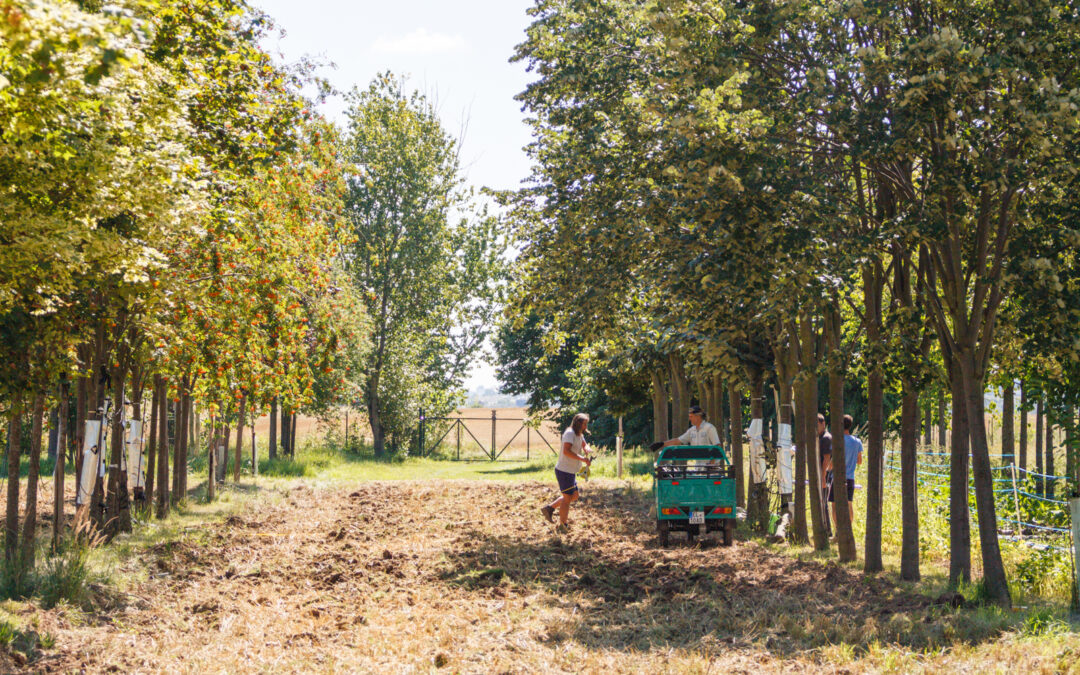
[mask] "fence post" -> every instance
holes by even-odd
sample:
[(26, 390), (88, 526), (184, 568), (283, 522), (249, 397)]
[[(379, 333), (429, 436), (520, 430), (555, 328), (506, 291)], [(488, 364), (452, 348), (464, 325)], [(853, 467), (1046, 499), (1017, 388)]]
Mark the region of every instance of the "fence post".
[(1023, 536), (1022, 527), (1022, 520), (1020, 516), (1020, 511), (1018, 495), (1017, 480), (1017, 468), (1014, 462), (1011, 465), (1011, 472), (1014, 495), (1014, 501), (1016, 513), (1017, 527), (1018, 536)]
[(461, 420), (457, 420), (455, 423), (456, 433), (456, 448), (457, 460), (460, 460), (461, 440)]
[(618, 432), (616, 438), (617, 470), (617, 478), (621, 479), (623, 475), (623, 440), (624, 436), (623, 427), (623, 416), (620, 416), (618, 422)]
[(492, 410), (491, 444), (490, 455), (492, 461), (496, 460), (496, 411)]
[(526, 422), (526, 438), (527, 444), (526, 443), (527, 456), (526, 458), (528, 462), (530, 458), (530, 433), (531, 429)]
[(1072, 600), (1072, 609), (1074, 613), (1080, 613), (1080, 497), (1070, 499), (1069, 503), (1071, 519), (1071, 528), (1073, 551), (1074, 582)]

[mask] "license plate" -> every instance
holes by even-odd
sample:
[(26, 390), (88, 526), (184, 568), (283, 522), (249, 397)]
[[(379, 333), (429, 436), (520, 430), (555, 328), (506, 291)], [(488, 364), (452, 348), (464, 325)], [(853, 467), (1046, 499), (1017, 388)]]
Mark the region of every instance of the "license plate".
[(703, 524), (705, 521), (705, 511), (692, 511), (690, 517), (689, 524)]

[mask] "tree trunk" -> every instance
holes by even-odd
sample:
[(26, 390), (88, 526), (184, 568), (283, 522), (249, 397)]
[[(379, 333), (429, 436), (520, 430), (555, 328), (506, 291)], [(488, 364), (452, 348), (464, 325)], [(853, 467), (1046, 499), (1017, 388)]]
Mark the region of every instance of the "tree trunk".
[(169, 466), (168, 415), (169, 402), (168, 398), (167, 381), (164, 377), (159, 376), (154, 379), (159, 392), (158, 399), (159, 410), (158, 415), (158, 440), (157, 451), (158, 455), (157, 476), (157, 519), (163, 519), (168, 515), (170, 489), (169, 480)]
[(662, 442), (668, 440), (668, 395), (663, 372), (654, 369), (651, 374), (652, 384), (651, 395), (653, 407), (653, 442)]
[(794, 459), (794, 499), (795, 509), (794, 530), (796, 543), (805, 544), (810, 541), (809, 526), (807, 522), (807, 496), (806, 483), (808, 479), (807, 464), (807, 458), (814, 455), (811, 445), (816, 437), (816, 433), (810, 436), (806, 436), (805, 417), (804, 410), (806, 406), (805, 395), (805, 388), (801, 381), (796, 381), (794, 388), (795, 407), (792, 421), (796, 452)]
[(76, 386), (76, 415), (74, 432), (75, 448), (73, 457), (75, 469), (76, 490), (78, 488), (82, 465), (85, 436), (85, 425), (87, 417), (89, 383), (87, 377), (80, 377)]
[(922, 441), (924, 446), (928, 448), (931, 446), (932, 440), (932, 408), (930, 400), (927, 398), (924, 405), (923, 415), (924, 419), (923, 424), (923, 437)]
[(50, 410), (49, 421), (49, 438), (47, 450), (47, 458), (55, 463), (56, 456), (59, 446), (59, 406), (58, 404)]
[(1045, 474), (1043, 458), (1044, 418), (1044, 399), (1041, 397), (1036, 403), (1035, 447), (1035, 465), (1036, 479), (1036, 493), (1041, 496), (1044, 496), (1044, 482), (1041, 474)]
[(13, 396), (9, 416), (7, 459), (8, 477), (7, 482), (5, 536), (5, 561), (14, 564), (18, 548), (18, 509), (20, 481), (19, 476), (22, 413), (20, 396), (17, 391)]
[(938, 441), (939, 451), (942, 452), (947, 448), (948, 440), (947, 412), (944, 386), (939, 386), (937, 392), (938, 424)]
[[(108, 486), (106, 501), (106, 512), (105, 531), (111, 538), (122, 531), (127, 532), (131, 530), (130, 519), (125, 523), (120, 511), (128, 498), (126, 487), (126, 473), (121, 470), (125, 448), (124, 406), (125, 381), (127, 374), (126, 355), (118, 354), (116, 364), (112, 369), (113, 413), (109, 461), (107, 468)], [(123, 345), (118, 345), (118, 350), (124, 350)]]
[(681, 356), (673, 354), (668, 356), (670, 373), (672, 406), (671, 418), (672, 437), (678, 436), (681, 430), (689, 427), (688, 412), (690, 404), (690, 396), (689, 383), (685, 373), (684, 362)]
[[(753, 447), (753, 440), (751, 440), (750, 477), (748, 508), (748, 522), (754, 523), (758, 531), (763, 533), (767, 531), (769, 516), (768, 509), (767, 476), (764, 470), (756, 479), (753, 474), (755, 461)], [(762, 368), (752, 365), (748, 370), (751, 389), (751, 420), (763, 420), (764, 374)], [(764, 445), (760, 450), (762, 458), (764, 457)]]
[(67, 440), (69, 435), (68, 426), (69, 398), (68, 382), (66, 375), (61, 378), (59, 391), (58, 420), (57, 426), (58, 436), (58, 448), (54, 470), (54, 517), (52, 541), (52, 551), (55, 555), (59, 550), (61, 535), (64, 525), (65, 466)]
[[(229, 424), (223, 407), (223, 411), (219, 418), (218, 425), (218, 435), (214, 435), (215, 443), (211, 448), (215, 454), (216, 471), (215, 475), (217, 482), (224, 483), (227, 472), (231, 434), (231, 428)], [(218, 446), (222, 447), (222, 456), (218, 458), (216, 452)]]
[(182, 399), (185, 431), (180, 448), (181, 452), (181, 462), (173, 469), (179, 473), (179, 483), (180, 487), (179, 500), (186, 500), (188, 492), (188, 461), (190, 448), (195, 447), (197, 452), (198, 447), (193, 445), (192, 441), (195, 430), (190, 427), (194, 411), (194, 403), (191, 392), (186, 392)]
[(962, 377), (959, 364), (955, 363), (955, 359), (947, 359), (953, 362), (948, 367), (950, 375), (953, 407), (950, 464), (950, 561), (949, 586), (955, 589), (961, 582), (970, 583), (971, 575), (969, 491), (969, 468), (968, 463), (970, 431)]
[[(866, 522), (865, 533), (864, 572), (868, 574), (883, 571), (882, 550), (884, 430), (884, 391), (883, 358), (870, 358), (867, 391), (868, 400), (867, 459)], [(884, 282), (884, 272), (876, 261), (863, 267), (866, 320), (866, 340), (871, 350), (883, 347), (882, 297)]]
[(246, 410), (246, 393), (241, 398), (239, 406), (239, 411), (237, 425), (237, 441), (235, 451), (234, 474), (234, 482), (239, 483), (240, 479), (242, 458), (243, 436), (244, 425)]
[(188, 431), (187, 416), (190, 410), (188, 394), (184, 390), (186, 386), (186, 377), (181, 384), (179, 399), (176, 403), (174, 413), (174, 439), (172, 497), (171, 503), (174, 507), (186, 498), (186, 447)]
[(294, 411), (291, 415), (290, 443), (289, 447), (290, 453), (290, 459), (295, 459), (297, 436), (297, 413)]
[(1047, 497), (1050, 499), (1055, 499), (1055, 481), (1053, 477), (1055, 473), (1053, 422), (1048, 414), (1045, 421), (1046, 429), (1046, 434), (1044, 450), (1045, 458), (1045, 472), (1050, 478), (1045, 479), (1044, 490)]
[(809, 500), (814, 550), (824, 551), (829, 547), (828, 536), (825, 524), (826, 514), (824, 510), (827, 506), (822, 499), (822, 487), (824, 478), (821, 474), (821, 458), (817, 431), (818, 399), (818, 385), (816, 376), (805, 377), (801, 385), (802, 390), (801, 407), (797, 409), (801, 420), (806, 448), (805, 456), (806, 470), (809, 481)]
[(175, 506), (180, 500), (180, 479), (181, 439), (185, 433), (184, 416), (183, 412), (184, 408), (183, 379), (177, 383), (177, 395), (172, 402), (173, 414), (173, 433), (172, 456), (171, 462), (173, 467), (171, 485), (171, 505)]
[(824, 477), (821, 473), (821, 460), (817, 422), (819, 403), (818, 381), (816, 373), (819, 363), (819, 342), (815, 323), (808, 310), (800, 313), (798, 329), (799, 355), (803, 375), (802, 382), (797, 384), (801, 392), (801, 402), (796, 411), (805, 441), (805, 453), (806, 473), (809, 479), (809, 496), (812, 534), (815, 550), (828, 550), (827, 507), (822, 498), (822, 488)]
[(1015, 412), (1015, 391), (1013, 383), (1010, 381), (1003, 391), (1002, 430), (1001, 458), (1003, 462), (1015, 463), (1015, 436), (1014, 432)]
[(37, 525), (37, 496), (40, 471), (40, 460), (42, 441), (43, 421), (45, 397), (44, 393), (38, 393), (34, 399), (32, 411), (30, 449), (24, 522), (22, 536), (22, 546), (21, 561), (27, 571), (33, 570), (35, 555), (35, 541)]
[(718, 434), (722, 446), (726, 452), (730, 453), (730, 445), (726, 441), (725, 437), (727, 428), (726, 421), (726, 411), (724, 400), (725, 387), (721, 373), (714, 373), (712, 378), (713, 401), (715, 409), (713, 413), (715, 416), (712, 421), (717, 428)]
[(736, 506), (746, 509), (746, 484), (742, 438), (743, 433), (742, 424), (742, 395), (736, 382), (733, 378), (728, 384), (729, 426), (729, 432), (731, 440), (731, 451), (736, 471)]
[(839, 309), (835, 303), (827, 308), (825, 318), (827, 339), (830, 350), (828, 365), (831, 431), (833, 438), (832, 446), (833, 480), (832, 492), (835, 508), (836, 535), (840, 562), (854, 562), (857, 558), (857, 548), (853, 531), (846, 486), (846, 478), (845, 439), (843, 426), (844, 404), (844, 371), (841, 352), (842, 327)]
[(218, 434), (218, 424), (217, 420), (220, 419), (220, 413), (218, 419), (211, 413), (207, 467), (208, 471), (207, 492), (207, 501), (210, 502), (214, 501), (216, 494), (216, 485), (219, 472), (217, 465), (217, 454), (216, 450), (220, 442)]
[(976, 368), (976, 356), (972, 353), (963, 352), (959, 355), (963, 390), (966, 396), (967, 423), (969, 428), (972, 466), (978, 521), (978, 526), (983, 565), (983, 582), (986, 593), (997, 604), (1005, 608), (1011, 607), (1011, 599), (999, 546), (997, 520), (994, 501), (992, 471), (986, 434), (984, 401), (985, 385)]
[(152, 512), (153, 504), (154, 488), (156, 476), (157, 445), (158, 431), (158, 412), (160, 405), (157, 378), (153, 378), (151, 385), (150, 420), (148, 443), (146, 450), (146, 470), (143, 495), (144, 495), (144, 505), (148, 513)]
[(1018, 466), (1022, 469), (1027, 470), (1028, 431), (1029, 413), (1025, 383), (1021, 379), (1020, 384), (1019, 446)]
[[(281, 438), (282, 454), (286, 455), (290, 454), (290, 438), (291, 424), (288, 413), (282, 407), (280, 424), (281, 428)], [(383, 449), (385, 449), (385, 437), (380, 423), (379, 435), (383, 437)], [(376, 455), (381, 456), (377, 451)], [(373, 431), (374, 434), (374, 426)]]
[(268, 457), (271, 461), (277, 458), (277, 452), (278, 436), (277, 432), (278, 418), (278, 400), (275, 396), (271, 401), (269, 417)]
[(920, 563), (917, 460), (918, 456), (919, 395), (913, 380), (905, 379), (903, 383), (900, 442), (902, 538), (900, 579), (907, 581), (917, 581), (921, 578)]
[[(799, 443), (795, 444), (796, 450), (794, 456), (790, 455), (789, 446), (781, 447), (781, 434), (776, 435), (777, 470), (782, 512), (786, 511), (792, 515), (794, 536), (796, 543), (805, 545), (809, 540), (806, 518), (805, 489), (805, 450)], [(791, 343), (795, 339), (792, 335), (787, 342), (775, 341), (774, 352), (779, 398), (779, 405), (776, 415), (778, 428), (785, 425), (788, 429), (788, 437), (784, 441), (791, 442), (796, 440), (796, 426), (793, 412), (793, 382), (797, 373), (797, 366)], [(792, 462), (792, 482), (790, 486), (784, 485), (785, 480), (781, 466), (781, 459)]]
[(1073, 496), (1080, 496), (1080, 447), (1080, 440), (1077, 436), (1077, 420), (1076, 409), (1070, 405), (1068, 409), (1066, 443), (1066, 454), (1067, 474), (1071, 483), (1071, 492)]

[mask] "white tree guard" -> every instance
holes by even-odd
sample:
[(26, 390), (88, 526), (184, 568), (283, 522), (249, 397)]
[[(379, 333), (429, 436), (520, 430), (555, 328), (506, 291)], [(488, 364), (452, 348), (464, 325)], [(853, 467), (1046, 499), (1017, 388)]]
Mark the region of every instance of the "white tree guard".
[(762, 433), (763, 433), (763, 420), (760, 418), (754, 418), (746, 434), (750, 440), (750, 464), (752, 483), (757, 484), (764, 483), (766, 480), (767, 464), (764, 456), (765, 450)]
[(795, 450), (792, 440), (792, 426), (788, 424), (779, 424), (779, 436), (777, 448), (777, 477), (780, 494), (792, 494), (794, 490), (793, 465)]
[(128, 484), (128, 489), (145, 488), (145, 460), (143, 454), (144, 439), (142, 433), (142, 422), (138, 420), (130, 420), (125, 423), (127, 427), (126, 444), (126, 455), (125, 459)]
[[(84, 437), (83, 458), (76, 499), (76, 505), (81, 506), (88, 503), (92, 496), (95, 478), (100, 475), (104, 475), (104, 453), (99, 452), (98, 446), (101, 429), (101, 420), (86, 420)], [(108, 435), (108, 427), (107, 425), (101, 441), (104, 446), (107, 441)]]

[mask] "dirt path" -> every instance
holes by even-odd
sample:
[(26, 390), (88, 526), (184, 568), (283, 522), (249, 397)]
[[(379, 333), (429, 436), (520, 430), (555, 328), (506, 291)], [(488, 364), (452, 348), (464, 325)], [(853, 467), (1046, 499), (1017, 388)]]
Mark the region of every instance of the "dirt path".
[(56, 647), (33, 665), (44, 672), (424, 672), (446, 666), (447, 672), (639, 672), (834, 670), (821, 647), (843, 641), (862, 649), (876, 641), (927, 648), (944, 639), (946, 609), (929, 607), (926, 599), (826, 562), (801, 562), (745, 541), (729, 549), (713, 546), (658, 549), (646, 509), (648, 494), (593, 480), (570, 535), (557, 536), (536, 512), (551, 486), (453, 482), (431, 483), (372, 483), (353, 491), (316, 492), (299, 486), (282, 503), (260, 505), (187, 541), (149, 551), (144, 560), (153, 576), (131, 594), (118, 596), (91, 617), (58, 610), (41, 614), (42, 628), (56, 636)]

